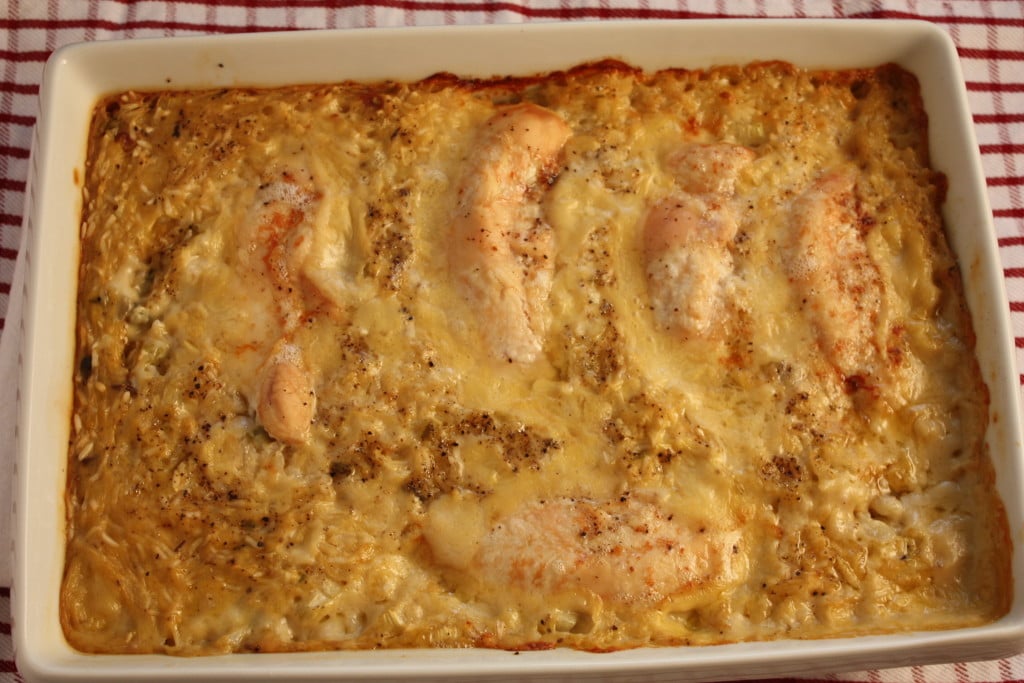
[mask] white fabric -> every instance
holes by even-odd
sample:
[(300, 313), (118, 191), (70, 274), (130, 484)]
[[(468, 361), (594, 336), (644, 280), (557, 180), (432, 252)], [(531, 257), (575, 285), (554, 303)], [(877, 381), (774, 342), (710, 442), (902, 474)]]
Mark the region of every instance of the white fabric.
[(0, 586), (11, 586), (13, 581), (13, 543), (14, 467), (17, 421), (20, 346), (22, 334), (21, 320), (27, 255), (26, 246), (28, 230), (22, 227), (18, 255), (15, 264), (3, 333), (0, 337)]

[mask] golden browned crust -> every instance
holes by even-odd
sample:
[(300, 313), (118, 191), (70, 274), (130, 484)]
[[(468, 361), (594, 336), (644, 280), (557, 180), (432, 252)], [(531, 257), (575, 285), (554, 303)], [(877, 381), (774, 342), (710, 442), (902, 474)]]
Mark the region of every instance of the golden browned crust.
[[(811, 73), (780, 62), (649, 73), (610, 60), (527, 78), (464, 79), (442, 73), (421, 82), (116, 94), (98, 105), (92, 124), (85, 177), (72, 424), (67, 487), (68, 537), (60, 616), (68, 642), (86, 652), (200, 654), (221, 652), (404, 647), (573, 648), (601, 652), (631, 647), (824, 637), (978, 625), (1006, 613), (1010, 597), (1009, 534), (984, 442), (989, 398), (974, 356), (974, 333), (940, 215), (946, 179), (928, 165), (927, 119), (914, 76), (897, 66)], [(473, 142), (496, 110), (525, 100), (555, 112), (573, 132), (558, 156), (557, 174), (517, 193), (552, 240), (554, 260), (541, 353), (531, 362), (495, 362), (481, 341), (488, 316), (462, 297), (449, 278), (450, 224), (466, 169), (486, 166)], [(678, 148), (722, 143), (752, 150), (730, 194), (699, 196), (706, 218), (735, 221), (718, 270), (665, 258), (716, 291), (715, 328), (702, 336), (669, 334), (652, 313), (641, 231), (648, 209), (692, 188), (670, 162)], [(581, 574), (548, 565), (523, 578), (514, 569), (551, 557), (588, 568), (598, 554), (617, 552), (591, 537), (618, 519), (649, 519), (659, 528), (615, 530), (640, 566), (681, 550), (664, 541), (669, 531), (715, 552), (720, 568), (667, 584), (644, 586), (626, 575), (616, 587), (575, 582)], [(857, 281), (809, 276), (795, 244), (810, 244), (827, 276), (830, 239), (842, 227), (871, 271), (854, 307), (831, 307), (818, 288)], [(312, 420), (278, 439), (260, 423), (259, 400), (289, 401), (260, 380), (279, 358), (293, 359)], [(547, 508), (563, 549), (517, 547), (536, 536), (496, 530), (533, 520)], [(828, 320), (851, 310), (867, 311), (866, 332), (846, 336)], [(570, 529), (574, 499), (605, 516)], [(666, 284), (696, 297), (684, 276)], [(849, 172), (852, 188), (821, 180)]]

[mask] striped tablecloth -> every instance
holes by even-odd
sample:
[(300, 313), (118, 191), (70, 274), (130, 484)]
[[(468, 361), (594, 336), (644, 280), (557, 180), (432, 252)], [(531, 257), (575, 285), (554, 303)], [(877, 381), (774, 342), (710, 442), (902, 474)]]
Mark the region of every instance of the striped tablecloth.
[[(0, 28), (0, 322), (3, 330), (20, 237), (30, 143), (37, 110), (37, 93), (44, 62), (54, 49), (73, 42), (123, 38), (295, 29), (591, 20), (750, 17), (822, 17), (931, 20), (948, 32), (958, 46), (981, 150), (1006, 278), (1020, 364), (1024, 367), (1024, 0), (714, 0), (576, 0), (440, 2), (393, 0), (366, 3), (268, 0), (184, 0), (177, 2), (118, 0), (7, 0)], [(1004, 660), (834, 674), (823, 679), (844, 681), (987, 682), (1024, 680), (1024, 655)], [(10, 569), (0, 562), (0, 683), (21, 680), (15, 666), (11, 640)], [(0, 554), (10, 547), (6, 527), (10, 496), (9, 443), (0, 433)], [(12, 410), (13, 394), (7, 385), (0, 388), (0, 410)]]

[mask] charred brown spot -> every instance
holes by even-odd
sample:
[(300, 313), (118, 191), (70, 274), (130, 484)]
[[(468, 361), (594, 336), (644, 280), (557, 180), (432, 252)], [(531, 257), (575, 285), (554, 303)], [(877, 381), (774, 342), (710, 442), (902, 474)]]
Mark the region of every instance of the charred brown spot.
[(849, 375), (844, 378), (844, 386), (847, 393), (852, 394), (864, 391), (868, 391), (872, 390), (873, 386), (867, 377), (861, 374), (852, 374), (854, 375)]
[(803, 478), (803, 470), (797, 458), (791, 455), (785, 455), (779, 454), (764, 462), (761, 468), (762, 478), (787, 488), (791, 488), (799, 485)]

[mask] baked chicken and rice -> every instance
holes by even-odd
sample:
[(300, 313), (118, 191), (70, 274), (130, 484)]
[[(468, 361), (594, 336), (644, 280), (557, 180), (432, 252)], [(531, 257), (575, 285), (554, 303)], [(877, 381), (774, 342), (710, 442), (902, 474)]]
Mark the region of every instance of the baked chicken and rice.
[(183, 654), (383, 647), (620, 648), (835, 636), (979, 625), (1003, 615), (1010, 601), (1009, 535), (984, 443), (989, 408), (957, 268), (940, 221), (945, 178), (928, 167), (927, 122), (914, 77), (898, 67), (810, 72), (782, 63), (648, 73), (607, 61), (534, 77), (465, 80), (444, 74), (419, 82), (117, 94), (96, 107), (85, 170), (76, 368), (67, 490), (68, 537), (60, 613), (68, 642), (86, 652)]

